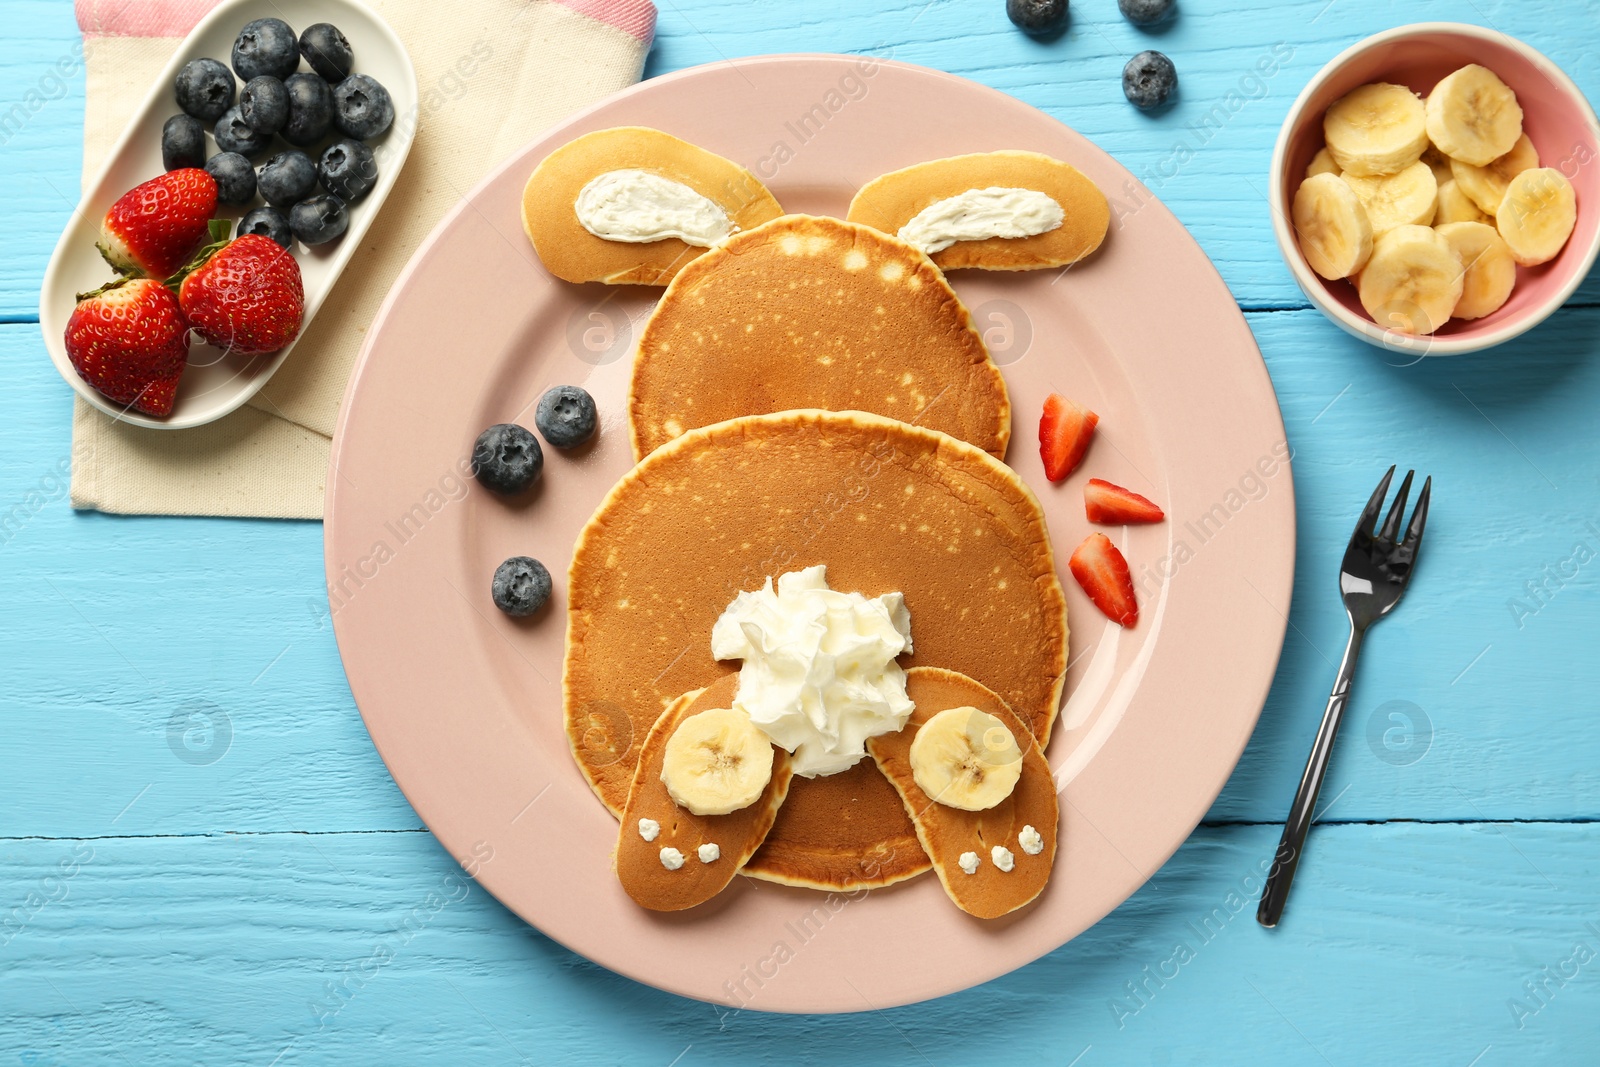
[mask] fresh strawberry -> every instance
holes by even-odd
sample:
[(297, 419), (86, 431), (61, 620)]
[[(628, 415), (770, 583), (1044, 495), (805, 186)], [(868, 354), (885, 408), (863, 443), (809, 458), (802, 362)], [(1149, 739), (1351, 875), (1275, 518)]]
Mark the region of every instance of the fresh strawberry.
[(178, 381), (184, 369), (188, 350), (188, 327), (174, 293), (154, 279), (129, 279), (113, 282), (102, 289), (81, 295), (65, 329), (65, 349), (76, 372), (111, 401), (157, 417), (171, 413)]
[(1069, 566), (1074, 577), (1098, 608), (1109, 618), (1125, 628), (1137, 624), (1138, 610), (1132, 579), (1126, 560), (1117, 548), (1104, 534), (1094, 533), (1084, 540), (1070, 556)]
[(279, 350), (293, 341), (300, 331), (304, 310), (304, 293), (299, 265), (292, 254), (264, 235), (248, 234), (205, 250), (183, 279), (178, 292), (183, 312), (192, 326), (214, 347), (249, 355)]
[(1145, 497), (1108, 481), (1092, 478), (1087, 483), (1084, 490), (1087, 516), (1090, 522), (1113, 525), (1162, 522), (1165, 516), (1161, 508)]
[(1088, 447), (1099, 418), (1095, 413), (1058, 394), (1052, 393), (1045, 402), (1039, 429), (1041, 452), (1047, 477), (1051, 482), (1058, 482), (1066, 478), (1080, 463)]
[(103, 219), (98, 247), (105, 258), (119, 272), (165, 280), (182, 267), (207, 237), (208, 223), (217, 207), (217, 181), (207, 172), (198, 168), (176, 169), (139, 185), (118, 199)]

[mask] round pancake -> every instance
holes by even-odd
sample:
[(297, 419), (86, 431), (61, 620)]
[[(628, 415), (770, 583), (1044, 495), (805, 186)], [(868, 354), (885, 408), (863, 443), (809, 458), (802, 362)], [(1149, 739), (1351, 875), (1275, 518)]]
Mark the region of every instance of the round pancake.
[(644, 737), (673, 698), (737, 670), (739, 664), (711, 659), (711, 627), (739, 591), (759, 589), (767, 577), (813, 565), (827, 565), (830, 587), (872, 596), (901, 591), (911, 616), (914, 654), (901, 657), (902, 665), (935, 664), (966, 673), (1000, 694), (1044, 742), (1060, 701), (1068, 648), (1065, 603), (1039, 503), (1014, 472), (982, 451), (948, 436), (867, 413), (811, 410), (740, 418), (690, 432), (654, 452), (618, 481), (579, 536), (569, 574), (564, 701), (568, 739), (584, 775), (611, 811), (622, 812)]
[[(907, 693), (917, 705), (903, 730), (871, 739), (867, 743), (877, 768), (888, 778), (914, 823), (917, 837), (950, 899), (964, 911), (981, 918), (996, 918), (1016, 910), (1039, 896), (1050, 876), (1057, 848), (1059, 801), (1050, 767), (1027, 727), (995, 693), (962, 674), (937, 668), (918, 667), (907, 672)], [(974, 707), (1005, 722), (1023, 754), (1022, 772), (1011, 794), (994, 807), (981, 811), (966, 811), (932, 801), (916, 783), (908, 755), (919, 728), (937, 713), (955, 707)], [(1038, 855), (1028, 855), (1020, 846), (1019, 831), (1030, 825), (1040, 834), (1043, 846)], [(1013, 853), (1013, 870), (1001, 871), (993, 862), (991, 849), (998, 844)], [(959, 856), (969, 850), (978, 854), (981, 864), (971, 875), (959, 868)]]
[[(643, 745), (619, 831), (615, 860), (618, 877), (630, 897), (642, 906), (657, 911), (681, 911), (704, 903), (725, 888), (765, 839), (791, 785), (792, 763), (788, 753), (774, 744), (772, 777), (758, 799), (744, 808), (720, 815), (697, 815), (677, 804), (661, 779), (667, 742), (682, 721), (705, 710), (730, 707), (737, 688), (737, 675), (728, 675), (711, 687), (684, 694), (671, 703), (652, 728)], [(684, 855), (684, 865), (676, 870), (668, 870), (659, 859), (663, 847), (675, 847)], [(637, 829), (641, 818), (656, 820), (660, 828), (655, 840), (646, 842)], [(715, 842), (721, 855), (708, 864), (698, 859), (698, 847)]]
[(921, 211), (939, 201), (973, 190), (993, 187), (1033, 189), (1048, 194), (1062, 206), (1066, 218), (1058, 229), (1024, 238), (997, 238), (958, 242), (931, 255), (934, 263), (944, 270), (971, 268), (995, 270), (1027, 270), (1071, 264), (1093, 253), (1105, 239), (1110, 219), (1106, 197), (1090, 179), (1068, 164), (1039, 153), (1022, 151), (997, 151), (934, 160), (885, 174), (864, 185), (852, 199), (846, 218), (893, 235)]
[(1006, 386), (965, 309), (938, 269), (914, 247), (871, 228), (829, 218), (791, 214), (734, 237), (684, 268), (673, 280), (641, 333), (629, 400), (630, 429), (636, 458), (641, 458), (685, 431), (736, 417), (805, 408), (868, 411), (951, 434), (1003, 459), (1010, 434), (1011, 411)]
[(740, 229), (751, 229), (783, 214), (781, 206), (760, 181), (736, 163), (658, 130), (645, 127), (617, 127), (583, 135), (555, 150), (536, 167), (524, 189), (521, 212), (524, 229), (548, 271), (569, 282), (599, 281), (614, 284), (666, 285), (684, 266), (709, 250), (672, 238), (646, 243), (610, 241), (593, 235), (579, 222), (574, 206), (579, 192), (594, 178), (614, 170), (641, 169), (681, 183), (718, 203)]

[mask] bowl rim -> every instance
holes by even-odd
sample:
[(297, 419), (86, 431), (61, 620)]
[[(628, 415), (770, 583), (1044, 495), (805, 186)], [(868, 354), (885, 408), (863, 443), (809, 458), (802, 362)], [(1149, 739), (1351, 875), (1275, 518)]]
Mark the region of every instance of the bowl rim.
[(1285, 202), (1284, 164), (1291, 135), (1300, 124), (1311, 96), (1356, 56), (1382, 44), (1422, 35), (1445, 34), (1493, 42), (1514, 49), (1564, 92), (1600, 142), (1600, 119), (1580, 88), (1557, 64), (1527, 43), (1501, 31), (1467, 23), (1436, 21), (1405, 24), (1362, 38), (1333, 57), (1312, 76), (1291, 105), (1280, 128), (1271, 157), (1268, 196), (1278, 250), (1300, 289), (1317, 309), (1345, 331), (1377, 347), (1399, 351), (1419, 350), (1418, 357), (1466, 354), (1497, 346), (1534, 328), (1562, 306), (1585, 279), (1600, 252), (1600, 227), (1595, 233), (1578, 266), (1563, 285), (1522, 317), (1473, 337), (1413, 335), (1387, 329), (1332, 300), (1304, 260), (1287, 217), (1279, 206)]

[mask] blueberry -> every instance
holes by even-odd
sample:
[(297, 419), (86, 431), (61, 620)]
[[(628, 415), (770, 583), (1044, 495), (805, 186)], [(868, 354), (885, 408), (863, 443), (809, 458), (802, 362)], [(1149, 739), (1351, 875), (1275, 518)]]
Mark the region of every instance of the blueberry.
[(1157, 51), (1148, 50), (1138, 54), (1128, 61), (1123, 71), (1122, 84), (1124, 93), (1129, 102), (1144, 110), (1156, 108), (1167, 102), (1179, 85), (1176, 70), (1170, 58)]
[(219, 149), (225, 152), (235, 152), (251, 159), (259, 158), (271, 145), (271, 135), (259, 133), (245, 122), (237, 105), (228, 109), (218, 121), (213, 133)]
[(310, 194), (317, 181), (317, 169), (308, 155), (297, 149), (289, 149), (274, 156), (261, 167), (258, 174), (258, 187), (261, 195), (270, 205), (282, 209), (298, 203)]
[(349, 219), (347, 208), (343, 201), (332, 195), (321, 195), (297, 202), (289, 211), (289, 224), (293, 234), (309, 247), (333, 240), (343, 234), (348, 227)]
[(178, 114), (170, 117), (163, 126), (161, 145), (164, 169), (168, 171), (202, 166), (206, 158), (205, 130), (200, 120), (187, 114)]
[(1118, 0), (1118, 5), (1122, 15), (1135, 24), (1142, 26), (1152, 26), (1161, 22), (1169, 16), (1174, 6), (1174, 0)]
[(318, 164), (318, 171), (322, 187), (347, 203), (354, 203), (367, 195), (376, 183), (378, 172), (373, 152), (367, 145), (355, 140), (345, 139), (332, 143), (322, 154)]
[(267, 237), (286, 249), (290, 249), (293, 239), (293, 234), (287, 217), (278, 209), (268, 206), (256, 208), (245, 215), (238, 223), (236, 235), (254, 234)]
[(281, 80), (267, 75), (251, 78), (239, 95), (239, 111), (245, 122), (259, 133), (270, 134), (278, 132), (287, 123), (289, 106), (288, 92)]
[(248, 23), (240, 32), (232, 48), (232, 64), (239, 77), (247, 82), (263, 74), (284, 80), (296, 71), (299, 60), (298, 44), (294, 31), (286, 22), (276, 18), (261, 18)]
[(366, 74), (355, 74), (339, 82), (333, 89), (334, 121), (338, 129), (347, 136), (363, 140), (378, 136), (390, 126), (394, 118), (394, 108), (389, 92), (379, 83)]
[(1050, 36), (1058, 33), (1064, 28), (1068, 13), (1068, 0), (1007, 0), (1006, 7), (1007, 16), (1014, 25), (1033, 36)]
[(547, 603), (552, 591), (551, 577), (545, 566), (537, 560), (526, 556), (515, 556), (506, 560), (497, 568), (492, 581), (492, 597), (497, 607), (511, 617), (526, 617), (536, 612)]
[(207, 122), (214, 122), (233, 104), (236, 85), (233, 73), (220, 61), (209, 57), (190, 61), (182, 67), (175, 80), (176, 101), (182, 110), (192, 116)]
[(596, 432), (598, 423), (596, 406), (590, 394), (578, 387), (562, 385), (554, 387), (546, 391), (539, 400), (535, 416), (536, 426), (547, 442), (556, 448), (571, 448), (588, 440)]
[(538, 441), (530, 431), (517, 424), (503, 423), (491, 426), (480, 434), (474, 445), (471, 462), (474, 476), (485, 487), (503, 494), (517, 494), (528, 488), (539, 477), (543, 464), (543, 453)]
[(257, 180), (254, 166), (243, 156), (234, 152), (221, 152), (207, 160), (204, 168), (217, 182), (219, 203), (241, 207), (254, 199), (257, 189)]
[(296, 73), (283, 82), (288, 93), (289, 106), (287, 122), (280, 131), (285, 140), (296, 146), (307, 147), (320, 141), (332, 129), (333, 119), (332, 91), (326, 82), (314, 73)]
[(299, 37), (299, 51), (316, 73), (330, 83), (336, 83), (349, 76), (353, 63), (353, 51), (344, 34), (330, 23), (317, 23), (305, 29)]

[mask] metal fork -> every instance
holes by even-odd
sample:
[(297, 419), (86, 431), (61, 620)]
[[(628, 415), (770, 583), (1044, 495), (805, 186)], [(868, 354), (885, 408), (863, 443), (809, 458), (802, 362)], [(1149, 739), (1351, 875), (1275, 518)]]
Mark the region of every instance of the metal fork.
[(1280, 919), (1303, 848), (1349, 694), (1357, 660), (1368, 626), (1394, 609), (1403, 596), (1412, 573), (1427, 516), (1432, 477), (1426, 479), (1403, 539), (1397, 537), (1415, 471), (1408, 471), (1380, 528), (1374, 525), (1396, 468), (1392, 466), (1385, 474), (1363, 510), (1344, 556), (1340, 574), (1340, 587), (1351, 630), (1332, 692), (1283, 831), (1257, 912), (1258, 923), (1273, 928)]

